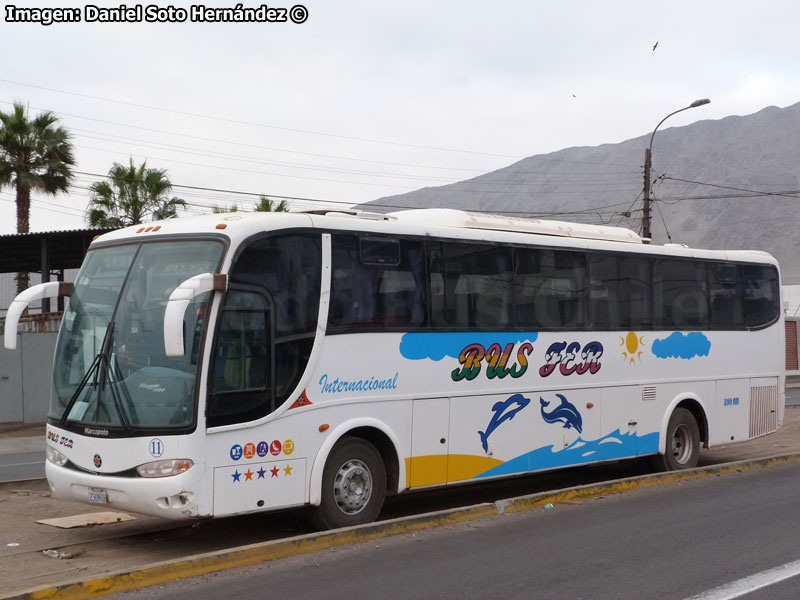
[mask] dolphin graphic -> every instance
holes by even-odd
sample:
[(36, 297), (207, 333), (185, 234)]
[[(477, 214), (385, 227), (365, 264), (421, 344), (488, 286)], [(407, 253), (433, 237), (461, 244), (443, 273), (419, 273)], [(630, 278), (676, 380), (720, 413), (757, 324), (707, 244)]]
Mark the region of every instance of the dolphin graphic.
[(561, 404), (548, 413), (544, 409), (549, 406), (550, 402), (540, 397), (541, 410), (541, 414), (546, 423), (564, 422), (563, 428), (575, 428), (579, 434), (582, 433), (582, 418), (576, 407), (567, 400), (566, 397), (560, 394), (555, 394), (561, 400)]
[(484, 451), (488, 453), (488, 438), (495, 429), (506, 420), (510, 420), (530, 403), (530, 399), (522, 396), (522, 394), (515, 394), (506, 400), (495, 403), (492, 409), (494, 413), (487, 427), (485, 432), (478, 431)]

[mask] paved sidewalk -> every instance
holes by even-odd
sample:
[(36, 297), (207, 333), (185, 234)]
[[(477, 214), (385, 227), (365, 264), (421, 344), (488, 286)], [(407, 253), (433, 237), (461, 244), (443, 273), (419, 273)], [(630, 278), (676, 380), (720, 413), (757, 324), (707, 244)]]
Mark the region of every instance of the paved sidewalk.
[[(286, 539), (308, 531), (296, 516), (290, 514), (249, 516), (200, 522), (194, 525), (137, 515), (135, 520), (95, 526), (64, 529), (38, 523), (39, 520), (107, 511), (114, 508), (98, 507), (52, 499), (46, 480), (0, 484), (0, 599), (41, 586), (52, 586), (67, 582), (89, 579), (124, 570), (133, 570), (164, 561), (268, 539)], [(800, 453), (800, 406), (787, 406), (783, 428), (775, 434), (738, 444), (701, 452), (700, 467), (707, 467), (736, 461)], [(16, 435), (12, 432), (0, 430), (0, 453), (37, 443), (43, 449), (45, 436)], [(73, 558), (57, 558), (59, 551)], [(46, 550), (56, 550), (52, 557), (45, 554)], [(236, 543), (224, 542), (233, 538)]]
[(44, 453), (45, 447), (45, 424), (27, 425), (13, 424), (15, 425), (0, 425), (0, 455), (39, 451)]

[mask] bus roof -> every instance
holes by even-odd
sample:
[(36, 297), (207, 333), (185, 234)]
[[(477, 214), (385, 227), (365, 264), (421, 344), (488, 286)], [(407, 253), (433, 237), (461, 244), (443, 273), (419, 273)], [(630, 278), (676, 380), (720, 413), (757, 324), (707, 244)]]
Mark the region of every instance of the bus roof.
[(533, 243), (547, 244), (547, 238), (553, 239), (553, 244), (583, 248), (604, 248), (664, 255), (715, 258), (730, 260), (778, 263), (773, 257), (765, 252), (749, 250), (713, 250), (690, 248), (680, 244), (653, 245), (628, 228), (557, 221), (448, 209), (435, 208), (431, 209), (412, 209), (383, 214), (357, 210), (317, 210), (298, 212), (237, 213), (212, 214), (178, 218), (131, 226), (98, 236), (93, 243), (119, 242), (154, 236), (200, 234), (220, 234), (230, 238), (234, 245), (261, 231), (290, 228), (313, 228), (395, 234), (444, 236), (465, 239), (485, 238), (490, 241), (509, 240), (508, 233), (514, 237), (529, 236)]
[[(312, 216), (316, 225), (321, 225), (319, 217), (333, 217), (354, 218), (367, 221), (391, 221), (412, 226), (431, 227), (442, 227), (500, 231), (635, 243), (642, 244), (644, 239), (628, 228), (566, 222), (465, 211), (453, 209), (411, 209), (386, 214), (373, 212), (349, 210), (292, 212), (288, 213), (227, 213), (175, 219), (131, 226), (102, 236), (102, 242), (149, 233), (168, 233), (207, 232), (212, 224), (215, 231), (224, 232), (228, 225), (240, 220), (260, 221), (267, 217), (275, 225), (275, 217), (285, 219), (301, 215)], [(286, 221), (281, 227), (296, 225)], [(306, 226), (312, 224), (306, 220)]]
[(481, 213), (451, 209), (411, 209), (388, 214), (403, 223), (488, 230), (506, 231), (588, 239), (593, 239), (643, 244), (643, 238), (628, 228), (585, 224), (485, 213)]

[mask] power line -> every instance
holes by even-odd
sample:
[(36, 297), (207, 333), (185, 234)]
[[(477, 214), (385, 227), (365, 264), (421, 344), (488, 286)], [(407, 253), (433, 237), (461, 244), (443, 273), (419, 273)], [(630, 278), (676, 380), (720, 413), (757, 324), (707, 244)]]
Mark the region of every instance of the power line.
[[(306, 163), (294, 163), (285, 161), (261, 160), (246, 156), (226, 153), (206, 151), (187, 151), (186, 147), (156, 142), (148, 143), (144, 140), (136, 140), (146, 143), (136, 143), (131, 145), (169, 151), (175, 150), (187, 154), (211, 158), (298, 169), (317, 170), (325, 172), (360, 175), (393, 179), (427, 181), (449, 184), (468, 183), (472, 185), (491, 185), (499, 183), (506, 186), (553, 185), (572, 185), (576, 186), (593, 185), (611, 185), (623, 183), (633, 183), (639, 180), (631, 179), (622, 179), (617, 176), (613, 179), (607, 180), (599, 180), (595, 178), (590, 181), (569, 181), (553, 180), (517, 182), (491, 178), (492, 173), (485, 174), (481, 180), (453, 181), (453, 177), (419, 176), (403, 173), (382, 172), (359, 169), (346, 169), (328, 166), (322, 166)], [(117, 143), (113, 138), (129, 139), (122, 136), (98, 134), (102, 137), (82, 135), (79, 137)], [(607, 173), (563, 173), (558, 176), (581, 175), (610, 175)], [(85, 148), (109, 152), (114, 151), (87, 146)], [(547, 174), (541, 171), (537, 174)]]
[[(442, 170), (469, 171), (481, 173), (486, 171), (479, 169), (470, 169), (464, 168), (414, 164), (335, 155), (307, 152), (247, 143), (182, 133), (134, 125), (59, 111), (60, 115), (104, 124), (179, 137), (209, 142), (226, 144), (263, 150), (339, 160), (353, 161), (396, 166), (404, 166), (418, 168)], [(44, 111), (49, 109), (33, 106), (32, 109)], [(2, 100), (0, 103), (14, 105), (12, 101)], [(123, 136), (112, 136), (127, 139), (136, 139)], [(86, 131), (76, 128), (70, 128), (74, 131)]]
[[(328, 199), (292, 196), (263, 192), (252, 192), (219, 188), (213, 188), (173, 183), (171, 187), (181, 189), (228, 194), (239, 196), (248, 196), (257, 198), (264, 196), (275, 199), (284, 199), (288, 201), (310, 202), (320, 204), (335, 204), (345, 206), (349, 208), (353, 206), (352, 202)], [(542, 217), (590, 215), (606, 209), (624, 206), (625, 202), (568, 211), (541, 212), (527, 211), (499, 211), (503, 214), (514, 215), (527, 215), (534, 218)], [(374, 208), (404, 210), (418, 208), (418, 206), (378, 203), (369, 203), (367, 208)], [(76, 174), (95, 178), (108, 179), (108, 175), (79, 171), (75, 171)], [(207, 205), (200, 203), (193, 203), (194, 205), (210, 208), (214, 205)], [(485, 211), (474, 209), (469, 209), (473, 212), (491, 213), (493, 211)]]
[[(172, 158), (138, 154), (128, 154), (130, 156), (146, 160), (154, 160), (198, 167), (265, 176), (277, 177), (353, 185), (360, 185), (414, 191), (420, 188), (408, 185), (398, 185), (380, 182), (368, 182), (352, 181), (304, 175), (296, 175), (261, 171), (211, 164), (184, 161)], [(437, 192), (448, 193), (487, 194), (508, 194), (507, 186), (526, 187), (530, 188), (537, 185), (553, 185), (559, 182), (484, 182), (462, 181), (452, 183), (445, 186), (437, 187)], [(476, 184), (487, 185), (500, 184), (504, 189), (479, 189), (459, 187), (454, 186), (475, 186)], [(81, 148), (98, 151), (114, 153), (115, 151), (104, 148), (83, 145)], [(569, 185), (599, 185), (593, 182), (570, 182)], [(551, 194), (571, 194), (575, 192), (565, 190), (547, 192)], [(617, 185), (625, 182), (616, 181), (599, 184), (604, 186)], [(616, 190), (605, 189), (604, 193)], [(630, 191), (626, 187), (623, 191)]]
[[(299, 151), (206, 137), (122, 123), (59, 111), (59, 115), (111, 125), (162, 134), (217, 143), (222, 143), (271, 151), (318, 157), (396, 166), (404, 166), (416, 168), (484, 173), (486, 169), (475, 169), (459, 167), (449, 167), (430, 165), (422, 165), (392, 161), (382, 161), (370, 159)], [(605, 167), (638, 168), (638, 165), (628, 164), (569, 160), (558, 158), (546, 158), (539, 156), (532, 156), (525, 159), (542, 163), (560, 163), (601, 166)], [(515, 171), (514, 174), (547, 174), (548, 172)], [(579, 173), (567, 173), (564, 175), (594, 175), (606, 173), (581, 172)], [(49, 110), (41, 107), (30, 107), (42, 111)], [(4, 100), (0, 103), (12, 105), (11, 101)], [(127, 139), (136, 139), (123, 136), (112, 136)], [(86, 131), (76, 128), (71, 128), (76, 131)]]
[[(678, 178), (662, 175), (661, 179), (675, 181), (679, 182), (705, 186), (742, 192), (749, 194), (753, 194), (755, 196), (735, 196), (738, 197), (773, 196), (780, 196), (800, 199), (800, 190), (796, 190), (776, 192), (771, 192), (760, 190), (753, 190), (742, 188), (710, 183), (696, 181)], [(698, 196), (696, 197), (677, 198), (680, 199), (711, 199), (716, 197), (709, 196), (703, 197)], [(715, 198), (726, 198), (732, 196), (718, 196)]]
[(4, 79), (0, 79), (0, 82), (74, 96), (162, 112), (171, 114), (175, 114), (216, 121), (271, 129), (303, 134), (370, 143), (384, 144), (393, 146), (458, 153), (518, 159), (523, 157), (511, 155), (459, 149), (412, 144), (386, 140), (375, 139), (324, 132), (246, 121), (165, 108), (79, 93)]

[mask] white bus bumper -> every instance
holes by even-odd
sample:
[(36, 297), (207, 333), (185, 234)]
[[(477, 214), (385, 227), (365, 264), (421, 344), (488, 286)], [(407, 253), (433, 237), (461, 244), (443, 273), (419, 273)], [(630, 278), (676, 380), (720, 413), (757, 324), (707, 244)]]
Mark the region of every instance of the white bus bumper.
[(177, 475), (158, 478), (126, 477), (102, 476), (57, 466), (47, 461), (45, 470), (48, 482), (54, 497), (117, 509), (121, 509), (169, 519), (186, 519), (210, 516), (208, 508), (201, 510), (196, 499), (203, 495), (195, 493), (203, 487), (202, 471), (196, 464), (193, 469)]

